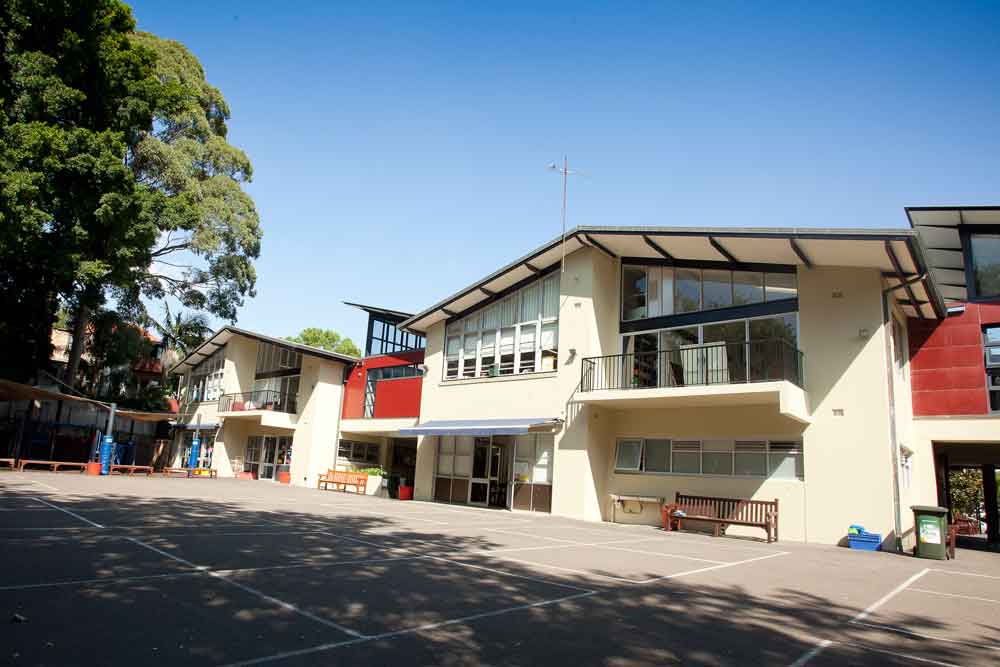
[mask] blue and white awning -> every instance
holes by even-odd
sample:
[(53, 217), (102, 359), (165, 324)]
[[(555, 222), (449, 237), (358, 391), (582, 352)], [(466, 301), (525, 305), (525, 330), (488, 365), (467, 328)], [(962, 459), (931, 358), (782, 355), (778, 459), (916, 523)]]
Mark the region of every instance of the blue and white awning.
[(554, 432), (562, 425), (563, 421), (557, 418), (516, 418), (510, 419), (437, 420), (428, 421), (410, 428), (400, 429), (399, 433), (403, 436), (456, 435), (470, 436), (515, 435), (540, 432)]

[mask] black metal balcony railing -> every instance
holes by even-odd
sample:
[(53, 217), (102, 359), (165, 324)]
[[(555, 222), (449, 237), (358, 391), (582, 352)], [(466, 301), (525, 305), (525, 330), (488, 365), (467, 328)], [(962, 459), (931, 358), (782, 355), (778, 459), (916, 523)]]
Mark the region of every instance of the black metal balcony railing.
[(232, 412), (256, 410), (269, 410), (292, 414), (296, 413), (296, 399), (295, 395), (274, 390), (259, 390), (255, 391), (233, 394), (227, 394), (220, 397), (218, 408), (219, 412)]
[(730, 384), (786, 380), (802, 388), (803, 354), (787, 341), (775, 339), (736, 343), (716, 343), (673, 349), (586, 358), (582, 360), (581, 391), (679, 387), (684, 386)]

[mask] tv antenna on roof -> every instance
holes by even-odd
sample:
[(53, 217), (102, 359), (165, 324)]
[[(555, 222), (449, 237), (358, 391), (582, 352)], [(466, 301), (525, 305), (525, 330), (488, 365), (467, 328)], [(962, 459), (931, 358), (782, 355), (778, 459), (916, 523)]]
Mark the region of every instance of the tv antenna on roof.
[(563, 166), (559, 167), (555, 162), (548, 165), (548, 169), (562, 175), (563, 179), (562, 220), (562, 233), (561, 238), (562, 254), (561, 271), (565, 272), (565, 256), (566, 254), (565, 245), (567, 210), (568, 177), (571, 175), (582, 174), (577, 170), (571, 170), (568, 165), (568, 157), (564, 156)]

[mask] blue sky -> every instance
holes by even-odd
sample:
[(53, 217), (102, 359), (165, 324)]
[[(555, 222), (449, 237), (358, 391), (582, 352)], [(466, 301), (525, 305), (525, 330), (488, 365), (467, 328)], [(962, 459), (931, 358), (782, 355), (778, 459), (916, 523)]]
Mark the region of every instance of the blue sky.
[(569, 224), (740, 226), (879, 227), (905, 226), (904, 205), (1000, 203), (1000, 52), (998, 3), (795, 3), (791, 5), (698, 3), (389, 3), (162, 2), (132, 2), (139, 28), (183, 42), (197, 55), (231, 106), (230, 141), (247, 151), (256, 167), (250, 191), (260, 212), (265, 235), (258, 270), (258, 295), (241, 310), (238, 325), (273, 335), (292, 335), (307, 326), (334, 328), (362, 342), (365, 316), (341, 303), (345, 299), (416, 312), (560, 233), (561, 180), (544, 167), (564, 155), (587, 174), (570, 182)]

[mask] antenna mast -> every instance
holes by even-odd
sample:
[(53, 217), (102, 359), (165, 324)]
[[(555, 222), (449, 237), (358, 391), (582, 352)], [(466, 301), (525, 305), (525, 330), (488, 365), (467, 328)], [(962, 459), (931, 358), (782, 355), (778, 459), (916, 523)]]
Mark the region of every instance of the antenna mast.
[(562, 224), (561, 243), (562, 250), (561, 271), (565, 273), (565, 260), (566, 252), (565, 245), (567, 212), (568, 186), (568, 176), (580, 173), (575, 170), (570, 170), (568, 164), (568, 156), (564, 156), (563, 164), (561, 168), (555, 163), (551, 163), (548, 168), (562, 175), (563, 179), (563, 190), (561, 220)]

